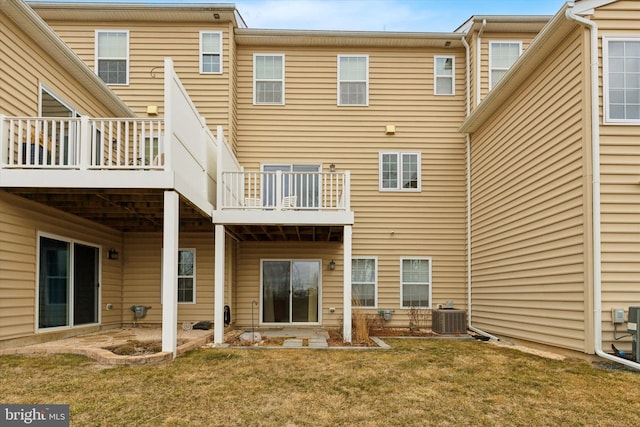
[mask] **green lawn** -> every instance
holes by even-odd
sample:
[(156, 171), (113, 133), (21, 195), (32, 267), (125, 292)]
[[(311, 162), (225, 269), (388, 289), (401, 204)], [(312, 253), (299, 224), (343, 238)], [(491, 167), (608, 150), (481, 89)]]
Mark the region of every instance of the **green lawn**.
[(211, 349), (196, 350), (171, 362), (153, 366), (104, 367), (87, 358), (69, 355), (31, 356), (0, 356), (0, 403), (65, 403), (71, 405), (71, 424), (78, 426), (217, 426), (389, 426), (438, 425), (560, 426), (605, 425), (625, 426), (638, 425), (640, 414), (640, 373), (600, 369), (580, 360), (554, 361), (481, 342), (460, 342), (390, 339), (393, 350), (360, 351)]

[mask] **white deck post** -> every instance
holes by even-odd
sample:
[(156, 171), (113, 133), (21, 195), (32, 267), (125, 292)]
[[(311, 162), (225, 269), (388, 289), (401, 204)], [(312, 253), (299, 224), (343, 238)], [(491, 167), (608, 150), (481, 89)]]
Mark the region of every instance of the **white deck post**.
[(344, 267), (343, 278), (344, 285), (343, 296), (343, 311), (344, 315), (343, 336), (344, 342), (350, 343), (352, 340), (352, 287), (351, 283), (352, 267), (352, 226), (348, 225), (344, 226), (343, 247), (344, 247), (343, 254), (344, 259), (343, 262)]
[(91, 164), (91, 135), (88, 116), (81, 116), (80, 123), (79, 135), (75, 135), (75, 140), (71, 144), (77, 144), (74, 149), (79, 151), (80, 159), (80, 170), (87, 170)]
[(224, 269), (225, 263), (225, 229), (224, 225), (215, 224), (215, 248), (214, 299), (214, 344), (222, 344), (224, 341), (224, 281), (225, 273)]
[(172, 352), (175, 359), (177, 352), (177, 320), (178, 316), (177, 291), (178, 273), (177, 269), (178, 263), (179, 237), (179, 195), (174, 191), (164, 191), (163, 243), (162, 286), (162, 352)]

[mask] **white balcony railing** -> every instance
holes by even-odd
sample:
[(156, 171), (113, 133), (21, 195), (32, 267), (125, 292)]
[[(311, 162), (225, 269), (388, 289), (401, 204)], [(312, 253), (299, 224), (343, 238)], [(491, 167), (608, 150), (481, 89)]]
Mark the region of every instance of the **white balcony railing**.
[(145, 169), (164, 169), (165, 160), (163, 147), (164, 119), (122, 119), (81, 117), (77, 118), (54, 118), (10, 117), (0, 116), (0, 166), (5, 168), (26, 169)]
[(281, 171), (265, 172), (226, 171), (222, 173), (222, 209), (263, 210), (323, 210), (344, 211), (349, 210), (349, 172), (285, 172)]

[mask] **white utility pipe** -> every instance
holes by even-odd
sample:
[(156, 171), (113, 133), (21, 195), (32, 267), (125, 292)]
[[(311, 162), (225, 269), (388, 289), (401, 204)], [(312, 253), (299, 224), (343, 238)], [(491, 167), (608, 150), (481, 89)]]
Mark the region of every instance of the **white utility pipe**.
[[(471, 285), (472, 281), (471, 266), (471, 200), (471, 141), (470, 134), (466, 133), (466, 154), (467, 160), (466, 164), (467, 190), (467, 281), (467, 315), (468, 329), (494, 340), (498, 341), (498, 338), (486, 332), (472, 326), (472, 289)], [(470, 47), (464, 35), (461, 40), (465, 48), (466, 56), (466, 116), (470, 116), (470, 105), (471, 101), (470, 86), (470, 81), (471, 77), (470, 70)]]
[(598, 60), (598, 28), (595, 22), (575, 15), (571, 7), (565, 11), (566, 17), (588, 27), (590, 31), (590, 61), (591, 107), (592, 158), (592, 172), (593, 176), (592, 189), (593, 241), (593, 266), (594, 330), (595, 352), (600, 357), (625, 365), (640, 371), (640, 363), (633, 362), (604, 352), (602, 348), (602, 281), (601, 258), (601, 221), (600, 198), (600, 157), (599, 112)]

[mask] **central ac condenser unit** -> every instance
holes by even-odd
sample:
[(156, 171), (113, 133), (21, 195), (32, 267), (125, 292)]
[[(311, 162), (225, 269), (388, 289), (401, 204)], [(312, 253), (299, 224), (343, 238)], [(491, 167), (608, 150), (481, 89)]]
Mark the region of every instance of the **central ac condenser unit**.
[(458, 335), (466, 333), (467, 327), (466, 310), (445, 308), (446, 309), (436, 309), (432, 310), (432, 332), (443, 335)]

